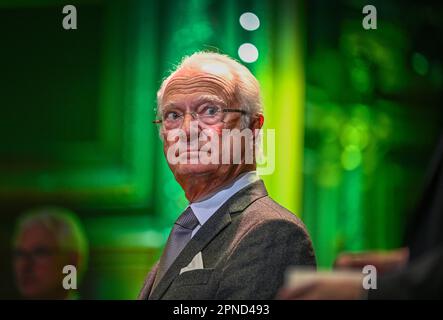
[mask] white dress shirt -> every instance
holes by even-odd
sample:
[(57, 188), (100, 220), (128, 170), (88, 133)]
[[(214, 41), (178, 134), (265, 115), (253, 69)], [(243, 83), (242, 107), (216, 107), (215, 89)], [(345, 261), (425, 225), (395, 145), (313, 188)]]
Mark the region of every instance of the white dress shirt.
[(259, 180), (259, 178), (256, 171), (250, 171), (241, 175), (232, 183), (226, 187), (214, 194), (208, 198), (198, 202), (189, 203), (189, 205), (193, 211), (199, 222), (199, 225), (192, 231), (191, 237), (193, 237), (196, 233), (211, 216), (230, 198), (236, 193), (247, 186)]

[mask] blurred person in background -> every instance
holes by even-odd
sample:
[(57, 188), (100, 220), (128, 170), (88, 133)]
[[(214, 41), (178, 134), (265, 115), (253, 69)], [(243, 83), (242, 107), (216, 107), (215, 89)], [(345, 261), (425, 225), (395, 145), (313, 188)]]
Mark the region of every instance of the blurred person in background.
[(79, 297), (76, 290), (63, 288), (63, 279), (68, 275), (63, 273), (63, 268), (68, 265), (75, 266), (77, 282), (80, 280), (86, 269), (88, 253), (88, 245), (86, 237), (78, 218), (74, 213), (66, 209), (57, 207), (42, 207), (25, 212), (18, 221), (14, 234), (13, 249), (13, 266), (17, 288), (23, 299), (75, 299)]

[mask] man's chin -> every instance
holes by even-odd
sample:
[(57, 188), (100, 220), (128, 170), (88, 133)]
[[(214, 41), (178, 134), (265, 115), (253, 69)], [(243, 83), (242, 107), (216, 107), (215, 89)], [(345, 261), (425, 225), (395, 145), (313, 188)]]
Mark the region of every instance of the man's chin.
[(213, 164), (178, 164), (171, 166), (172, 171), (173, 171), (175, 176), (183, 176), (194, 175), (192, 176), (205, 175), (210, 174), (216, 171), (219, 167), (219, 165)]
[(20, 294), (21, 294), (23, 298), (30, 299), (40, 299), (45, 296), (44, 295), (43, 293), (44, 291), (39, 286), (35, 285), (36, 286), (30, 285), (23, 285), (19, 287)]

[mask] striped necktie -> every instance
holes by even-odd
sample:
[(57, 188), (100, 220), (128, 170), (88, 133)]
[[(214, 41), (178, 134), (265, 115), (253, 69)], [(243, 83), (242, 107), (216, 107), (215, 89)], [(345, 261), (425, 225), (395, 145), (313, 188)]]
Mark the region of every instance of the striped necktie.
[(152, 293), (154, 289), (158, 284), (169, 268), (183, 249), (191, 239), (192, 232), (199, 223), (197, 218), (189, 206), (179, 217), (176, 221), (167, 241), (164, 251), (160, 260), (159, 266), (153, 286)]

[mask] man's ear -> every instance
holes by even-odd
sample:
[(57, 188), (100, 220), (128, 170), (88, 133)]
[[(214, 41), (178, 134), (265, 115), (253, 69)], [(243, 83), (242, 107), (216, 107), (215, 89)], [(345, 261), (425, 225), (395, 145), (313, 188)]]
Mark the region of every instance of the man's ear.
[(264, 118), (263, 114), (259, 113), (257, 113), (255, 117), (254, 117), (252, 122), (251, 123), (250, 129), (252, 130), (261, 129), (264, 123)]

